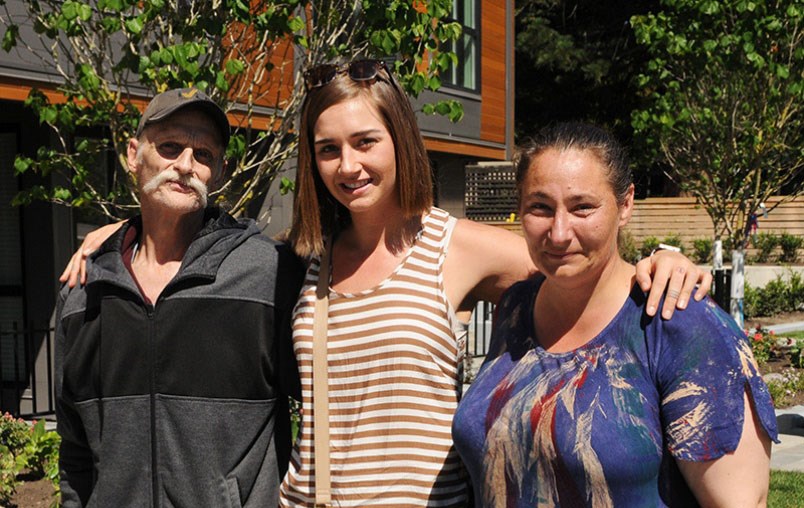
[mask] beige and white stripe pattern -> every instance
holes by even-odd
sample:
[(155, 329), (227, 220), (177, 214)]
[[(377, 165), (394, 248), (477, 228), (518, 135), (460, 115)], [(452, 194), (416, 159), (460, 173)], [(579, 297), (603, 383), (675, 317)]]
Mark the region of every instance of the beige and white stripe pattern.
[[(328, 355), (331, 463), (333, 506), (438, 507), (465, 506), (467, 499), (466, 475), (453, 446), (450, 429), (458, 398), (458, 367), (463, 351), (455, 332), (460, 326), (450, 308), (443, 289), (442, 270), (447, 245), (454, 222), (443, 210), (434, 208), (424, 219), (422, 232), (405, 259), (391, 276), (375, 288), (355, 294), (330, 293), (328, 329)], [(314, 502), (312, 368), (312, 335), (314, 302), (319, 263), (313, 259), (294, 316), (294, 348), (300, 371), (303, 403), (302, 431), (295, 445), (288, 474), (281, 487), (281, 506), (312, 506)]]

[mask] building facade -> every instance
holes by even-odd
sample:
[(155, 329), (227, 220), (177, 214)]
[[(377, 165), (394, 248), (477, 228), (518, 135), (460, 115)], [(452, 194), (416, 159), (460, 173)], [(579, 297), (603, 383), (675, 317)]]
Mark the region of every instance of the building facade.
[[(23, 103), (32, 89), (39, 89), (58, 100), (58, 76), (17, 51), (9, 53), (0, 50), (0, 107), (4, 113), (0, 119), (0, 379), (2, 383), (0, 410), (20, 414), (47, 414), (53, 405), (49, 388), (51, 328), (58, 286), (57, 277), (88, 229), (93, 229), (103, 219), (79, 210), (40, 201), (23, 207), (12, 206), (11, 201), (18, 191), (37, 184), (56, 185), (55, 176), (43, 178), (28, 174), (17, 175), (13, 167), (18, 153), (33, 157), (41, 146), (55, 145), (51, 132)], [(452, 18), (464, 25), (463, 35), (454, 48), (460, 63), (443, 77), (443, 86), (437, 93), (424, 93), (413, 105), (418, 111), (423, 103), (446, 99), (458, 99), (464, 107), (464, 118), (456, 124), (441, 116), (419, 115), (420, 124), (436, 177), (435, 186), (436, 204), (459, 217), (465, 216), (466, 167), (510, 160), (513, 150), (514, 77), (513, 0), (455, 0)], [(262, 220), (265, 233), (271, 235), (284, 230), (291, 221), (292, 197), (272, 190), (266, 197), (258, 217), (271, 217)], [(7, 0), (8, 12), (24, 15), (25, 1)], [(98, 162), (113, 168), (115, 159)]]

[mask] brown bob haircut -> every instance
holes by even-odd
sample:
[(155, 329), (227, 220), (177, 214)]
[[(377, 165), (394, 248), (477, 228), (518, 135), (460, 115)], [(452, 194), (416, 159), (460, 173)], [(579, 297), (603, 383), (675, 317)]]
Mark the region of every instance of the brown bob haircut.
[[(296, 253), (302, 257), (322, 254), (324, 249), (324, 238), (329, 237), (352, 222), (348, 210), (329, 193), (320, 176), (314, 157), (314, 126), (320, 115), (331, 106), (354, 99), (364, 100), (378, 112), (394, 143), (397, 189), (400, 204), (405, 217), (410, 218), (423, 215), (433, 204), (433, 178), (430, 163), (413, 110), (407, 97), (401, 89), (383, 69), (375, 80), (354, 82), (345, 72), (337, 75), (331, 82), (309, 91), (302, 108), (299, 136), (298, 160), (294, 202), (294, 214), (289, 239)], [(413, 237), (404, 240), (413, 242)]]

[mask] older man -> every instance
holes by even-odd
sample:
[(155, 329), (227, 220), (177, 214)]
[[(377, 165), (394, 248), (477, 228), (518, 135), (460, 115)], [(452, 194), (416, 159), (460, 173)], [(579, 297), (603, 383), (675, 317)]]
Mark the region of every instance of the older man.
[(277, 506), (277, 487), (288, 461), (289, 435), (286, 381), (295, 386), (296, 369), (290, 346), (290, 317), (302, 276), (301, 266), (289, 249), (262, 236), (252, 221), (236, 220), (216, 207), (207, 207), (207, 189), (220, 182), (230, 129), (224, 112), (196, 88), (167, 91), (155, 97), (142, 115), (136, 137), (130, 140), (127, 157), (140, 199), (141, 215), (127, 222), (91, 257), (85, 286), (61, 290), (57, 315), (57, 418), (62, 441), (60, 460), (63, 506), (127, 507), (180, 507)]

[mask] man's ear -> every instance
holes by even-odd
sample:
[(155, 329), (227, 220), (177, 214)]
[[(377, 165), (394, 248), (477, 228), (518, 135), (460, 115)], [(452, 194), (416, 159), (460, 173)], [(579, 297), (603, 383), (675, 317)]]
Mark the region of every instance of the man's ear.
[(136, 175), (138, 170), (137, 159), (137, 152), (139, 145), (140, 141), (136, 138), (130, 138), (127, 148), (127, 162), (128, 170), (132, 175)]
[(225, 181), (225, 176), (227, 173), (228, 165), (230, 161), (224, 157), (223, 157), (218, 168), (214, 169), (213, 176), (210, 181), (208, 186), (209, 192), (214, 192), (220, 189)]

